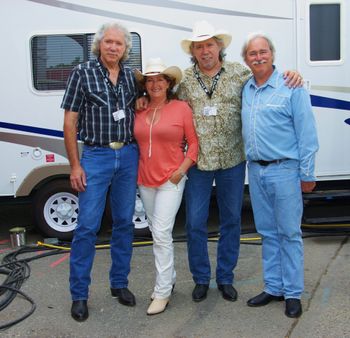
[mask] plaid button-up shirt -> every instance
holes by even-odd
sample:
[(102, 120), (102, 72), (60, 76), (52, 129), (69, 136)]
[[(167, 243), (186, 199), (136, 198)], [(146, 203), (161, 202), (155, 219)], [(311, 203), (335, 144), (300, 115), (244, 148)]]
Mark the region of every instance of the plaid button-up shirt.
[[(133, 138), (134, 115), (135, 102), (137, 95), (137, 87), (133, 73), (130, 68), (120, 64), (120, 70), (116, 86), (108, 79), (109, 74), (107, 70), (99, 60), (95, 59), (78, 65), (73, 69), (68, 81), (66, 91), (61, 106), (63, 109), (79, 113), (78, 124), (79, 133), (81, 141), (99, 145), (104, 145), (114, 141), (123, 142), (130, 142)], [(122, 109), (125, 114), (125, 118), (115, 121), (112, 113)]]

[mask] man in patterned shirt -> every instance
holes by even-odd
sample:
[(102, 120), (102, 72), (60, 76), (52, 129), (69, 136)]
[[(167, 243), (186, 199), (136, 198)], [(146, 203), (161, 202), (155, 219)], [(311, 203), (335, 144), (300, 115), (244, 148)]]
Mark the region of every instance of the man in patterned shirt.
[[(110, 198), (113, 222), (113, 228), (111, 242), (111, 255), (112, 263), (109, 276), (112, 296), (117, 298), (122, 305), (135, 306), (135, 297), (128, 289), (128, 277), (132, 252), (133, 226), (132, 220), (135, 202), (138, 158), (138, 149), (133, 137), (134, 109), (137, 92), (135, 79), (131, 69), (123, 65), (131, 48), (131, 35), (123, 26), (116, 23), (104, 24), (95, 35), (92, 47), (95, 59), (79, 65), (72, 70), (61, 107), (65, 109), (64, 126), (64, 136), (67, 153), (71, 168), (70, 180), (73, 189), (79, 192), (79, 209), (78, 224), (75, 230), (71, 249), (70, 264), (70, 288), (72, 300), (71, 316), (78, 321), (85, 321), (88, 317), (87, 303), (91, 272), (95, 251), (95, 243), (105, 206), (107, 192), (110, 188)], [(79, 161), (77, 138), (77, 132), (84, 143), (81, 160)]]
[[(206, 298), (211, 276), (210, 265), (207, 244), (207, 223), (212, 186), (215, 181), (220, 220), (219, 229), (220, 235), (217, 252), (216, 283), (224, 299), (234, 302), (237, 298), (237, 292), (233, 286), (233, 271), (237, 263), (239, 253), (241, 213), (244, 186), (245, 170), (245, 161), (241, 125), (241, 93), (243, 85), (251, 75), (250, 70), (237, 62), (228, 62), (224, 60), (224, 51), (231, 41), (231, 35), (224, 31), (215, 29), (207, 21), (201, 21), (194, 25), (192, 37), (182, 41), (181, 45), (184, 51), (192, 57), (193, 66), (185, 70), (185, 75), (177, 91), (179, 98), (187, 101), (193, 109), (194, 121), (199, 143), (198, 163), (189, 170), (185, 192), (188, 253), (190, 269), (196, 285), (192, 294), (192, 299), (198, 303)], [(288, 85), (300, 84), (298, 72), (290, 72), (292, 80)]]

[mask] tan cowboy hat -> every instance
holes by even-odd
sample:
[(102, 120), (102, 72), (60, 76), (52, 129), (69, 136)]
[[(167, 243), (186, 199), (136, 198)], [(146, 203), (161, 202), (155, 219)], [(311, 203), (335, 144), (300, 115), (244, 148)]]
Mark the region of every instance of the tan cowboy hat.
[(192, 37), (185, 39), (181, 41), (181, 47), (187, 54), (191, 54), (190, 47), (193, 42), (204, 41), (209, 39), (215, 37), (222, 40), (224, 48), (227, 48), (231, 42), (232, 37), (227, 31), (223, 30), (216, 30), (211, 24), (206, 21), (199, 21), (194, 24), (192, 33)]
[(153, 76), (161, 74), (163, 74), (175, 79), (175, 84), (179, 84), (182, 78), (182, 72), (180, 68), (176, 66), (166, 67), (161, 58), (150, 58), (147, 62), (144, 73), (142, 73), (138, 70), (135, 70), (135, 76), (138, 81), (142, 81), (143, 80), (145, 76)]

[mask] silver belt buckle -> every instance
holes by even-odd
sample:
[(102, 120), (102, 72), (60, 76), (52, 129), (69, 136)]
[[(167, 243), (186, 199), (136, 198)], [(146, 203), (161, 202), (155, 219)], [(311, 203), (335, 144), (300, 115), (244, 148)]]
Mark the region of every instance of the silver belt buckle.
[(124, 143), (122, 142), (111, 142), (110, 144), (109, 142), (109, 147), (114, 150), (118, 150), (122, 148), (124, 145)]

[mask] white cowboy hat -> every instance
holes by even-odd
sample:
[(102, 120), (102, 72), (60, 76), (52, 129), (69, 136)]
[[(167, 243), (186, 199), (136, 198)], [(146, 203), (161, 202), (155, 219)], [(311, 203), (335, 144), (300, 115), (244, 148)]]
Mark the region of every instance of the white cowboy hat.
[(153, 76), (163, 74), (175, 79), (175, 84), (179, 84), (182, 78), (182, 72), (180, 68), (176, 66), (166, 67), (161, 58), (150, 58), (147, 62), (144, 73), (142, 73), (138, 70), (135, 70), (135, 76), (138, 81), (142, 81), (143, 80), (145, 76)]
[(217, 37), (218, 39), (222, 40), (224, 48), (227, 48), (231, 42), (232, 37), (227, 31), (223, 30), (215, 30), (211, 24), (206, 21), (199, 21), (194, 24), (192, 33), (192, 37), (185, 39), (181, 40), (181, 47), (187, 54), (191, 54), (190, 47), (193, 42), (204, 41), (209, 39), (213, 37)]

